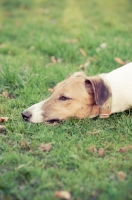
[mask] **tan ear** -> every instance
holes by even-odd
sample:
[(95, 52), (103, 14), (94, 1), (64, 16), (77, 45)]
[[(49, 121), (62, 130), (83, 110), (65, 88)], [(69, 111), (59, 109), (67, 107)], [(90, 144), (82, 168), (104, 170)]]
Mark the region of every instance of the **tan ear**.
[(77, 77), (85, 77), (86, 78), (87, 77), (85, 73), (81, 71), (79, 71), (74, 73), (73, 72), (72, 76)]
[(95, 100), (95, 101), (98, 106), (102, 106), (109, 98), (111, 95), (111, 93), (110, 88), (106, 82), (98, 76), (94, 76), (92, 77), (87, 77), (89, 78), (85, 80), (85, 86), (89, 94), (91, 93), (92, 94), (93, 92)]
[(67, 76), (65, 79), (72, 77), (82, 77), (86, 78), (87, 77), (85, 73), (81, 71), (77, 72), (76, 72)]

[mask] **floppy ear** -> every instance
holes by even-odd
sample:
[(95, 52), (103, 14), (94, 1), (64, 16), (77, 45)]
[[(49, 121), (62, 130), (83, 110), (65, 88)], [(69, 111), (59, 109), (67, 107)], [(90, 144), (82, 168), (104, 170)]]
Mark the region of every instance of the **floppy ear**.
[(102, 106), (109, 98), (111, 96), (111, 92), (109, 87), (107, 83), (102, 79), (98, 76), (93, 76), (95, 77), (87, 77), (89, 78), (85, 80), (85, 86), (87, 90), (88, 93), (90, 94), (94, 94), (95, 101), (98, 106)]
[(86, 74), (84, 72), (80, 71), (73, 73), (72, 76), (79, 77), (86, 77)]
[(66, 79), (73, 76), (74, 77), (85, 77), (86, 78), (87, 77), (85, 73), (81, 71), (77, 72), (76, 72), (67, 76), (65, 79)]

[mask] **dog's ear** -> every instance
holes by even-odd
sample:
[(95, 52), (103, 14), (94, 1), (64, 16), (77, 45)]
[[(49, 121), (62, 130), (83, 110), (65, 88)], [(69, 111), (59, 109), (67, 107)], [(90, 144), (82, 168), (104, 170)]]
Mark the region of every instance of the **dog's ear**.
[(65, 79), (72, 77), (85, 77), (86, 78), (87, 77), (85, 73), (81, 71), (77, 72), (76, 72), (67, 76)]
[(86, 74), (84, 72), (80, 71), (73, 73), (72, 76), (77, 77), (86, 77)]
[(107, 86), (107, 82), (106, 84), (103, 79), (102, 79), (98, 76), (94, 76), (92, 77), (88, 77), (88, 79), (85, 79), (85, 85), (86, 89), (89, 94), (93, 94), (95, 99), (95, 101), (98, 106), (102, 106), (109, 98), (111, 95), (110, 89), (108, 85)]

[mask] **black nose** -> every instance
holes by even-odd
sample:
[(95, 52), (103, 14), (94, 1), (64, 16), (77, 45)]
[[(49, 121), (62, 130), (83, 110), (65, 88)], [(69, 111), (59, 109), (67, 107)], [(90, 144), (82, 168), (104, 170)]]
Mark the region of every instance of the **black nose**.
[(30, 119), (32, 115), (30, 111), (25, 111), (21, 113), (22, 116), (25, 121), (29, 121), (29, 119)]

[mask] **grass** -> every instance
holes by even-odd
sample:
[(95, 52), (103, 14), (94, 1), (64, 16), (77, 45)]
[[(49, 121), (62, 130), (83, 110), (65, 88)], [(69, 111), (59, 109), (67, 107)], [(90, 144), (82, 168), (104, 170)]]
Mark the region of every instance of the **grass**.
[[(125, 61), (132, 61), (131, 44), (132, 46), (132, 25), (131, 21), (132, 17), (132, 5), (130, 0), (102, 1), (95, 0), (89, 1), (85, 0), (81, 1), (77, 0), (50, 1), (46, 0), (1, 0), (0, 5), (0, 112), (0, 116), (9, 116), (9, 121), (5, 123), (6, 127), (6, 132), (0, 135), (0, 200), (31, 200), (55, 200), (54, 192), (60, 190), (65, 190), (71, 192), (71, 200), (107, 200), (111, 199), (116, 200), (132, 199), (132, 159), (131, 150), (121, 153), (118, 149), (128, 146), (132, 144), (132, 119), (131, 112), (126, 112), (112, 115), (109, 119), (88, 119), (82, 120), (74, 119), (70, 119), (58, 126), (48, 126), (44, 124), (30, 124), (23, 121), (20, 114), (23, 110), (32, 104), (46, 98), (50, 95), (48, 88), (52, 87), (72, 72), (80, 70), (79, 66), (85, 63), (88, 57), (94, 58), (85, 70), (87, 74), (91, 75), (106, 72), (121, 66), (113, 60), (116, 56)], [(53, 147), (50, 152), (43, 152), (39, 150), (39, 146), (43, 143), (48, 143), (51, 142)], [(96, 152), (91, 152), (89, 149), (94, 146), (97, 150), (104, 147), (105, 152), (105, 156), (101, 156)], [(55, 56), (56, 59), (61, 59), (61, 63), (51, 64), (51, 56)], [(4, 98), (1, 93), (6, 91), (16, 98)], [(80, 52), (80, 47), (87, 53), (87, 57), (82, 56)], [(101, 43), (106, 43), (106, 48), (100, 49)], [(125, 178), (120, 177), (120, 171), (124, 174)]]

